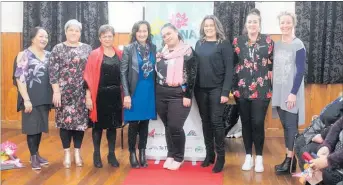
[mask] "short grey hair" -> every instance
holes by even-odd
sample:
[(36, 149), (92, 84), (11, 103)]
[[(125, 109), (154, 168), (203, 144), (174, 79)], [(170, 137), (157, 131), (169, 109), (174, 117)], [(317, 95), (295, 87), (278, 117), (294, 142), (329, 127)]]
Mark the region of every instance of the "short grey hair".
[(278, 19), (280, 23), (280, 18), (283, 16), (290, 16), (292, 19), (294, 27), (297, 25), (297, 19), (295, 14), (287, 11), (284, 11), (280, 13), (277, 18), (278, 18)]
[(67, 29), (71, 26), (77, 26), (80, 30), (81, 32), (82, 28), (82, 25), (79, 21), (75, 19), (72, 19), (68, 21), (67, 22), (64, 27), (65, 31), (67, 31)]
[(111, 25), (108, 24), (100, 26), (99, 30), (98, 31), (98, 37), (99, 37), (103, 34), (104, 34), (109, 31), (110, 32), (111, 32), (113, 36), (115, 35), (115, 31), (113, 27)]

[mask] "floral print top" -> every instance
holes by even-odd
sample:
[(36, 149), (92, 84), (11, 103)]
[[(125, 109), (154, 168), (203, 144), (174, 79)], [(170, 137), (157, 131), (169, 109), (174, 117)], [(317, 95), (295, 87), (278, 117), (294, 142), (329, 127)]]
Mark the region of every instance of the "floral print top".
[(255, 43), (251, 43), (248, 35), (243, 35), (239, 37), (234, 39), (233, 44), (235, 59), (235, 71), (233, 87), (233, 92), (234, 96), (238, 98), (251, 99), (270, 99), (272, 96), (272, 88), (271, 77), (268, 72), (273, 70), (273, 51), (274, 43), (269, 35), (259, 34)]
[[(40, 59), (33, 53), (28, 49), (25, 49), (21, 57), (18, 61), (16, 66), (14, 75), (21, 83), (25, 83), (27, 87), (27, 91), (31, 102), (33, 106), (46, 105), (52, 105), (52, 91), (51, 86), (49, 81), (48, 66), (49, 62), (50, 52), (44, 50), (44, 59), (42, 60)], [(18, 101), (18, 109), (21, 110), (23, 109), (23, 100), (19, 92)]]

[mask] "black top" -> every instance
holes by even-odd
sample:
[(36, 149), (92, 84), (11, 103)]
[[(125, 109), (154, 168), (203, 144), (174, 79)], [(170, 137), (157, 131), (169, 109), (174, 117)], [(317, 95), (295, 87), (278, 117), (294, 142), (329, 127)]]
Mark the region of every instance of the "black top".
[(121, 82), (120, 81), (120, 73), (119, 60), (116, 54), (112, 57), (109, 57), (105, 55), (103, 57), (103, 62), (101, 66), (101, 70), (99, 84), (99, 90), (102, 88), (107, 88), (108, 86), (112, 86), (114, 85), (120, 87)]
[[(19, 66), (17, 62), (17, 57), (15, 58), (14, 65), (13, 83), (17, 86), (16, 79), (19, 79), (22, 83), (26, 83), (27, 91), (28, 94), (33, 107), (43, 105), (47, 105), (52, 106), (52, 89), (51, 85), (49, 81), (49, 76), (48, 71), (50, 52), (45, 51), (45, 57), (43, 61), (36, 57), (34, 53), (27, 49), (23, 51), (23, 55), (19, 62)], [(23, 110), (25, 109), (24, 105), (24, 101), (18, 89), (17, 111)]]
[(195, 50), (197, 56), (198, 64), (198, 70), (197, 75), (196, 86), (203, 88), (213, 88), (218, 87), (222, 88), (221, 96), (229, 96), (229, 91), (231, 90), (233, 71), (233, 52), (231, 43), (225, 40), (218, 43), (218, 41), (199, 41), (196, 43)]
[[(194, 50), (192, 48), (192, 52), (189, 56), (185, 55), (184, 58), (184, 67), (183, 65), (184, 71), (183, 69), (184, 75), (182, 76), (186, 77), (182, 86), (184, 94), (182, 95), (186, 98), (192, 98), (197, 72), (197, 63), (196, 58), (194, 54)], [(168, 65), (163, 57), (161, 60), (156, 62), (156, 71), (157, 75), (156, 78), (156, 83), (163, 86), (169, 86), (166, 82), (167, 71)]]

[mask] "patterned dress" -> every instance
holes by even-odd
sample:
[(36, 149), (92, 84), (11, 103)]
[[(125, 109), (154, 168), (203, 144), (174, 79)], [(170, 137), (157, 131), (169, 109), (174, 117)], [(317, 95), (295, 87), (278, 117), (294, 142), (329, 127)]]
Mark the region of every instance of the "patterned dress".
[(273, 48), (274, 44), (269, 35), (259, 34), (255, 43), (251, 43), (247, 35), (243, 35), (239, 37), (234, 39), (233, 44), (236, 62), (235, 66), (235, 70), (233, 86), (233, 92), (234, 96), (238, 98), (249, 99), (253, 100), (256, 99), (265, 99), (269, 100), (272, 95), (272, 85), (270, 77), (268, 75), (268, 71), (272, 71), (273, 67)]
[(51, 53), (49, 71), (50, 69), (50, 80), (51, 84), (59, 84), (61, 95), (61, 106), (56, 109), (56, 115), (55, 119), (57, 128), (62, 128), (68, 130), (72, 130), (85, 131), (88, 127), (88, 111), (86, 107), (85, 100), (86, 89), (84, 87), (84, 80), (83, 75), (88, 56), (92, 50), (91, 46), (85, 44), (75, 47), (68, 46), (62, 43), (56, 45), (53, 49)]

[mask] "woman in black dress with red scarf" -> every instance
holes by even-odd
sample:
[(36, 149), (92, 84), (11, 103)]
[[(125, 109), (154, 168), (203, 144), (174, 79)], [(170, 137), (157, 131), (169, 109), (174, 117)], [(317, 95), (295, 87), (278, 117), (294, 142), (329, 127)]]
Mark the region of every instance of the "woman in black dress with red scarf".
[(107, 158), (110, 165), (114, 167), (120, 167), (115, 155), (116, 129), (117, 128), (121, 127), (122, 121), (122, 106), (120, 74), (120, 61), (122, 56), (122, 52), (114, 47), (113, 44), (115, 32), (113, 27), (109, 25), (102, 25), (99, 29), (99, 39), (101, 43), (100, 47), (92, 51), (89, 55), (84, 75), (85, 80), (85, 84), (87, 88), (86, 93), (86, 105), (90, 112), (90, 127), (92, 127), (92, 136), (94, 148), (93, 161), (94, 166), (98, 168), (102, 168), (102, 164), (100, 152), (100, 147), (103, 129), (107, 129), (106, 133), (108, 144), (108, 153)]
[[(271, 76), (273, 67), (272, 65), (273, 49), (273, 42), (269, 35), (260, 34), (261, 21), (260, 12), (256, 9), (254, 9), (249, 12), (245, 25), (247, 33), (240, 36), (234, 39), (233, 44), (235, 55), (235, 74), (233, 88), (233, 93), (238, 104), (242, 122), (242, 131), (246, 154), (245, 162), (242, 167), (242, 170), (250, 170), (255, 165), (255, 172), (262, 172), (264, 171), (262, 155), (265, 135), (264, 132), (264, 122), (266, 114), (272, 94)], [(252, 146), (254, 143), (256, 154), (256, 160), (254, 165), (253, 161), (252, 152)]]

